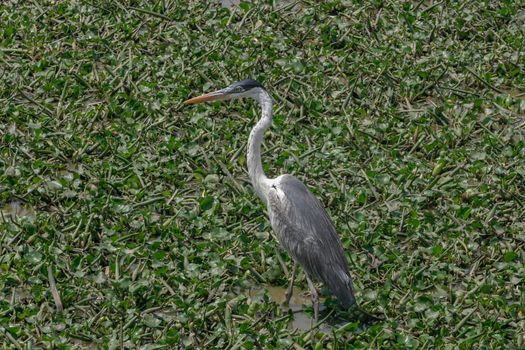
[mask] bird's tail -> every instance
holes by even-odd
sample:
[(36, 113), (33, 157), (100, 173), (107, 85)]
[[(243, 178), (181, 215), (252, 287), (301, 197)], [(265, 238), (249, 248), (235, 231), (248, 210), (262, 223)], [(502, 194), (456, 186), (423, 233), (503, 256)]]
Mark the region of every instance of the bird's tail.
[(330, 290), (338, 299), (342, 304), (347, 309), (356, 304), (356, 300), (353, 289), (352, 277), (343, 271), (338, 274), (340, 278), (330, 281), (325, 282), (328, 286)]
[(340, 272), (342, 273), (337, 274), (340, 276), (340, 281), (336, 282), (337, 283), (328, 284), (330, 288), (332, 293), (335, 294), (345, 309), (349, 310), (352, 309), (352, 312), (357, 312), (357, 317), (361, 322), (362, 326), (367, 327), (376, 323), (384, 319), (380, 317), (373, 315), (369, 313), (363, 309), (357, 304), (355, 296), (353, 290), (353, 285), (351, 276), (349, 274)]

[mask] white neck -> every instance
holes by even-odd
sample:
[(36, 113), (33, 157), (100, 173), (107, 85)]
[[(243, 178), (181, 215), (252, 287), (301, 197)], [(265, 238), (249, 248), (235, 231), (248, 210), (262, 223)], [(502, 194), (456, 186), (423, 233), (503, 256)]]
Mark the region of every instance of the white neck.
[(262, 200), (266, 203), (268, 180), (263, 170), (261, 158), (261, 148), (264, 132), (270, 127), (272, 120), (272, 112), (273, 100), (265, 90), (261, 89), (257, 89), (257, 93), (253, 97), (261, 103), (262, 110), (262, 114), (261, 118), (253, 128), (250, 133), (248, 141), (247, 160), (248, 170), (251, 181), (255, 191)]

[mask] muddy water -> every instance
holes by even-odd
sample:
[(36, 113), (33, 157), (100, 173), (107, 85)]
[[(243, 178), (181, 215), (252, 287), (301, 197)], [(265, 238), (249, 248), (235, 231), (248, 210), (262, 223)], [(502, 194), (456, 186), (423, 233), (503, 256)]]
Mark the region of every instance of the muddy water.
[(240, 4), (240, 0), (221, 0), (221, 5), (224, 7), (228, 8), (232, 8)]
[[(311, 317), (303, 311), (303, 305), (310, 306), (312, 302), (309, 293), (294, 287), (293, 295), (288, 306), (284, 306), (286, 288), (279, 286), (272, 286), (268, 285), (258, 289), (254, 289), (250, 290), (249, 295), (253, 297), (266, 291), (275, 303), (279, 304), (283, 311), (287, 312), (291, 310), (293, 314), (293, 320), (289, 325), (289, 329), (292, 330), (296, 329), (300, 331), (310, 330), (315, 323)], [(325, 323), (318, 327), (321, 332), (330, 333), (332, 328), (332, 327)], [(320, 297), (320, 318), (322, 318), (323, 302), (324, 298)]]
[[(261, 289), (267, 290), (271, 297), (273, 301), (279, 304), (283, 304), (286, 298), (285, 294), (287, 289), (280, 286), (265, 286)], [(292, 297), (290, 300), (290, 305), (297, 305), (302, 306), (300, 305), (311, 303), (311, 299), (307, 292), (301, 290), (294, 287), (294, 292)]]
[(5, 217), (11, 217), (13, 220), (18, 218), (29, 217), (34, 217), (36, 214), (34, 209), (29, 206), (18, 200), (13, 200), (4, 205), (0, 207), (1, 215)]
[[(239, 6), (241, 0), (220, 0), (220, 2), (221, 6), (225, 8), (232, 9)], [(276, 1), (276, 4), (279, 4), (280, 6), (284, 6), (290, 3), (291, 5), (292, 1), (290, 0), (280, 0)], [(301, 4), (297, 4), (294, 6), (300, 8)]]

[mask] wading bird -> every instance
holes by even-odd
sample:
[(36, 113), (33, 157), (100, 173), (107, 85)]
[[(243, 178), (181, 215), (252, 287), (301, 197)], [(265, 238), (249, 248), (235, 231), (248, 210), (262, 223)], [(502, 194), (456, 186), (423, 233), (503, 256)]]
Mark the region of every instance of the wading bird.
[(247, 98), (252, 98), (259, 102), (262, 108), (262, 115), (260, 119), (251, 131), (248, 141), (247, 162), (249, 174), (254, 190), (266, 205), (268, 209), (270, 221), (280, 243), (292, 257), (294, 262), (291, 280), (286, 293), (287, 304), (292, 296), (296, 267), (295, 261), (302, 266), (306, 274), (307, 282), (311, 292), (315, 320), (318, 320), (319, 306), (319, 298), (313, 280), (321, 280), (340, 301), (344, 307), (348, 308), (356, 303), (352, 283), (343, 247), (330, 218), (319, 200), (315, 198), (304, 184), (294, 176), (287, 174), (271, 179), (266, 176), (263, 170), (261, 159), (261, 145), (264, 133), (271, 126), (273, 99), (261, 84), (254, 80), (248, 79), (233, 84), (223, 89), (186, 100), (184, 104), (194, 104), (208, 101)]

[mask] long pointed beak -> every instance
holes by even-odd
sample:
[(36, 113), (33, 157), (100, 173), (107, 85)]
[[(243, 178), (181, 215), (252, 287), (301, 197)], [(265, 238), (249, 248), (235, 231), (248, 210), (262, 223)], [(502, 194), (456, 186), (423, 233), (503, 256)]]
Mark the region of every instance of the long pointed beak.
[(192, 98), (185, 101), (184, 100), (184, 104), (195, 104), (209, 101), (220, 100), (226, 99), (228, 95), (225, 91), (221, 90), (195, 97)]

